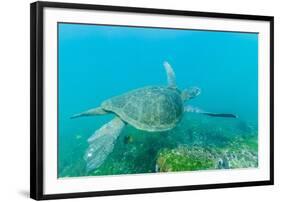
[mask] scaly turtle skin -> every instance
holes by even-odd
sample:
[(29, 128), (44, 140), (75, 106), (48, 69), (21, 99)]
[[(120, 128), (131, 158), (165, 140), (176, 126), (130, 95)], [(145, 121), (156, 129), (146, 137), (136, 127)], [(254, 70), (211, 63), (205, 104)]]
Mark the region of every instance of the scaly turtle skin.
[(134, 90), (119, 96), (114, 97), (105, 101), (101, 105), (102, 109), (106, 111), (115, 113), (117, 115), (125, 122), (133, 126), (138, 129), (153, 132), (164, 131), (169, 130), (175, 127), (180, 120), (183, 114), (184, 110), (184, 104), (181, 96), (180, 91), (175, 88), (164, 87), (156, 86), (150, 86)]

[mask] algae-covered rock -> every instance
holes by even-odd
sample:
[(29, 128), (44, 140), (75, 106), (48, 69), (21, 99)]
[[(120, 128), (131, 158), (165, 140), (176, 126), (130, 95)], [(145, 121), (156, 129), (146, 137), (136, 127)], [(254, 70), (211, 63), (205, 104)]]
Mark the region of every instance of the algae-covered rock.
[(230, 151), (232, 150), (224, 151), (224, 152), (220, 154), (222, 156), (219, 167), (217, 168), (227, 168), (231, 169), (238, 168), (253, 168), (258, 167), (258, 158), (257, 153), (252, 152), (248, 150), (244, 150), (242, 149), (239, 151)]
[(171, 150), (165, 149), (159, 152), (157, 160), (157, 165), (158, 171), (162, 172), (183, 171), (201, 170), (212, 169), (216, 168), (218, 164), (217, 159), (215, 159), (213, 155), (209, 152), (209, 150), (203, 148), (197, 147), (180, 146), (180, 147)]
[(245, 138), (237, 138), (233, 140), (231, 144), (224, 148), (217, 148), (216, 150), (216, 154), (214, 154), (224, 160), (224, 164), (227, 165), (223, 168), (253, 168), (258, 167), (258, 145), (257, 138), (254, 138), (249, 137)]
[(256, 151), (252, 150), (249, 146), (241, 144), (239, 148), (237, 144), (233, 147), (218, 148), (212, 147), (206, 147), (192, 146), (182, 145), (176, 148), (172, 149), (164, 149), (159, 152), (157, 157), (156, 166), (157, 172), (162, 172), (185, 171), (203, 170), (216, 169), (224, 169), (247, 168), (254, 168), (258, 166), (258, 155)]

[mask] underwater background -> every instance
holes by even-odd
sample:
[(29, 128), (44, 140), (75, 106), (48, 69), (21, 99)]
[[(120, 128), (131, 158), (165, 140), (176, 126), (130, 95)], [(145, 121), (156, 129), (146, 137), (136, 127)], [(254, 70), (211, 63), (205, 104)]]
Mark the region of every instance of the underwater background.
[[(58, 177), (68, 177), (165, 172), (216, 169), (253, 168), (258, 167), (258, 33), (248, 33), (213, 31), (131, 27), (119, 26), (59, 23), (58, 40), (58, 164)], [(99, 128), (112, 119), (115, 115), (94, 116), (75, 119), (69, 119), (72, 115), (100, 105), (104, 100), (131, 90), (149, 85), (167, 85), (166, 73), (163, 66), (163, 61), (168, 61), (175, 71), (178, 88), (182, 90), (195, 85), (203, 90), (200, 95), (187, 103), (208, 112), (223, 113), (231, 113), (237, 115), (238, 119), (211, 117), (187, 112), (177, 127), (169, 131), (152, 133), (138, 130), (128, 125), (124, 129), (116, 141), (113, 151), (99, 168), (87, 172), (84, 156), (88, 146), (87, 139)]]

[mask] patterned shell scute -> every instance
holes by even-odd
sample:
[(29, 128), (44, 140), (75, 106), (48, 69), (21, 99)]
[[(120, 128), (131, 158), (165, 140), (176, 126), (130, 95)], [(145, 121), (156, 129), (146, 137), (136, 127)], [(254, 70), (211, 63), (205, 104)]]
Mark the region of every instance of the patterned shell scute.
[(164, 87), (152, 86), (134, 90), (119, 96), (114, 97), (103, 102), (102, 104), (102, 108), (108, 111), (111, 111), (115, 113), (123, 120), (133, 126), (139, 129), (149, 131), (163, 131), (168, 130), (176, 126), (182, 116), (183, 112), (183, 102), (181, 98), (180, 93), (175, 89)]

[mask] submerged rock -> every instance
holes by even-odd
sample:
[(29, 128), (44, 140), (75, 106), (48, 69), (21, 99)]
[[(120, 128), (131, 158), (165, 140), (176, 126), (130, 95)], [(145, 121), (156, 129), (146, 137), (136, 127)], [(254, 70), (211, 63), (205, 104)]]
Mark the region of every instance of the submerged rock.
[(257, 153), (248, 150), (242, 149), (240, 150), (233, 151), (233, 150), (224, 151), (222, 154), (220, 153), (217, 154), (223, 156), (223, 164), (226, 165), (221, 168), (228, 168), (232, 169), (237, 168), (253, 168), (258, 167), (258, 157)]
[(252, 151), (247, 147), (243, 146), (243, 145), (237, 148), (221, 148), (193, 146), (182, 145), (178, 147), (173, 149), (164, 149), (159, 152), (157, 158), (156, 163), (157, 171), (160, 172), (186, 171), (202, 170), (217, 169), (223, 169), (246, 168), (254, 168), (258, 166), (258, 157), (257, 152)]
[(200, 170), (212, 169), (216, 168), (218, 163), (211, 153), (206, 149), (198, 147), (179, 146), (181, 147), (179, 147), (171, 150), (165, 149), (158, 153), (157, 164), (159, 172), (185, 171)]

